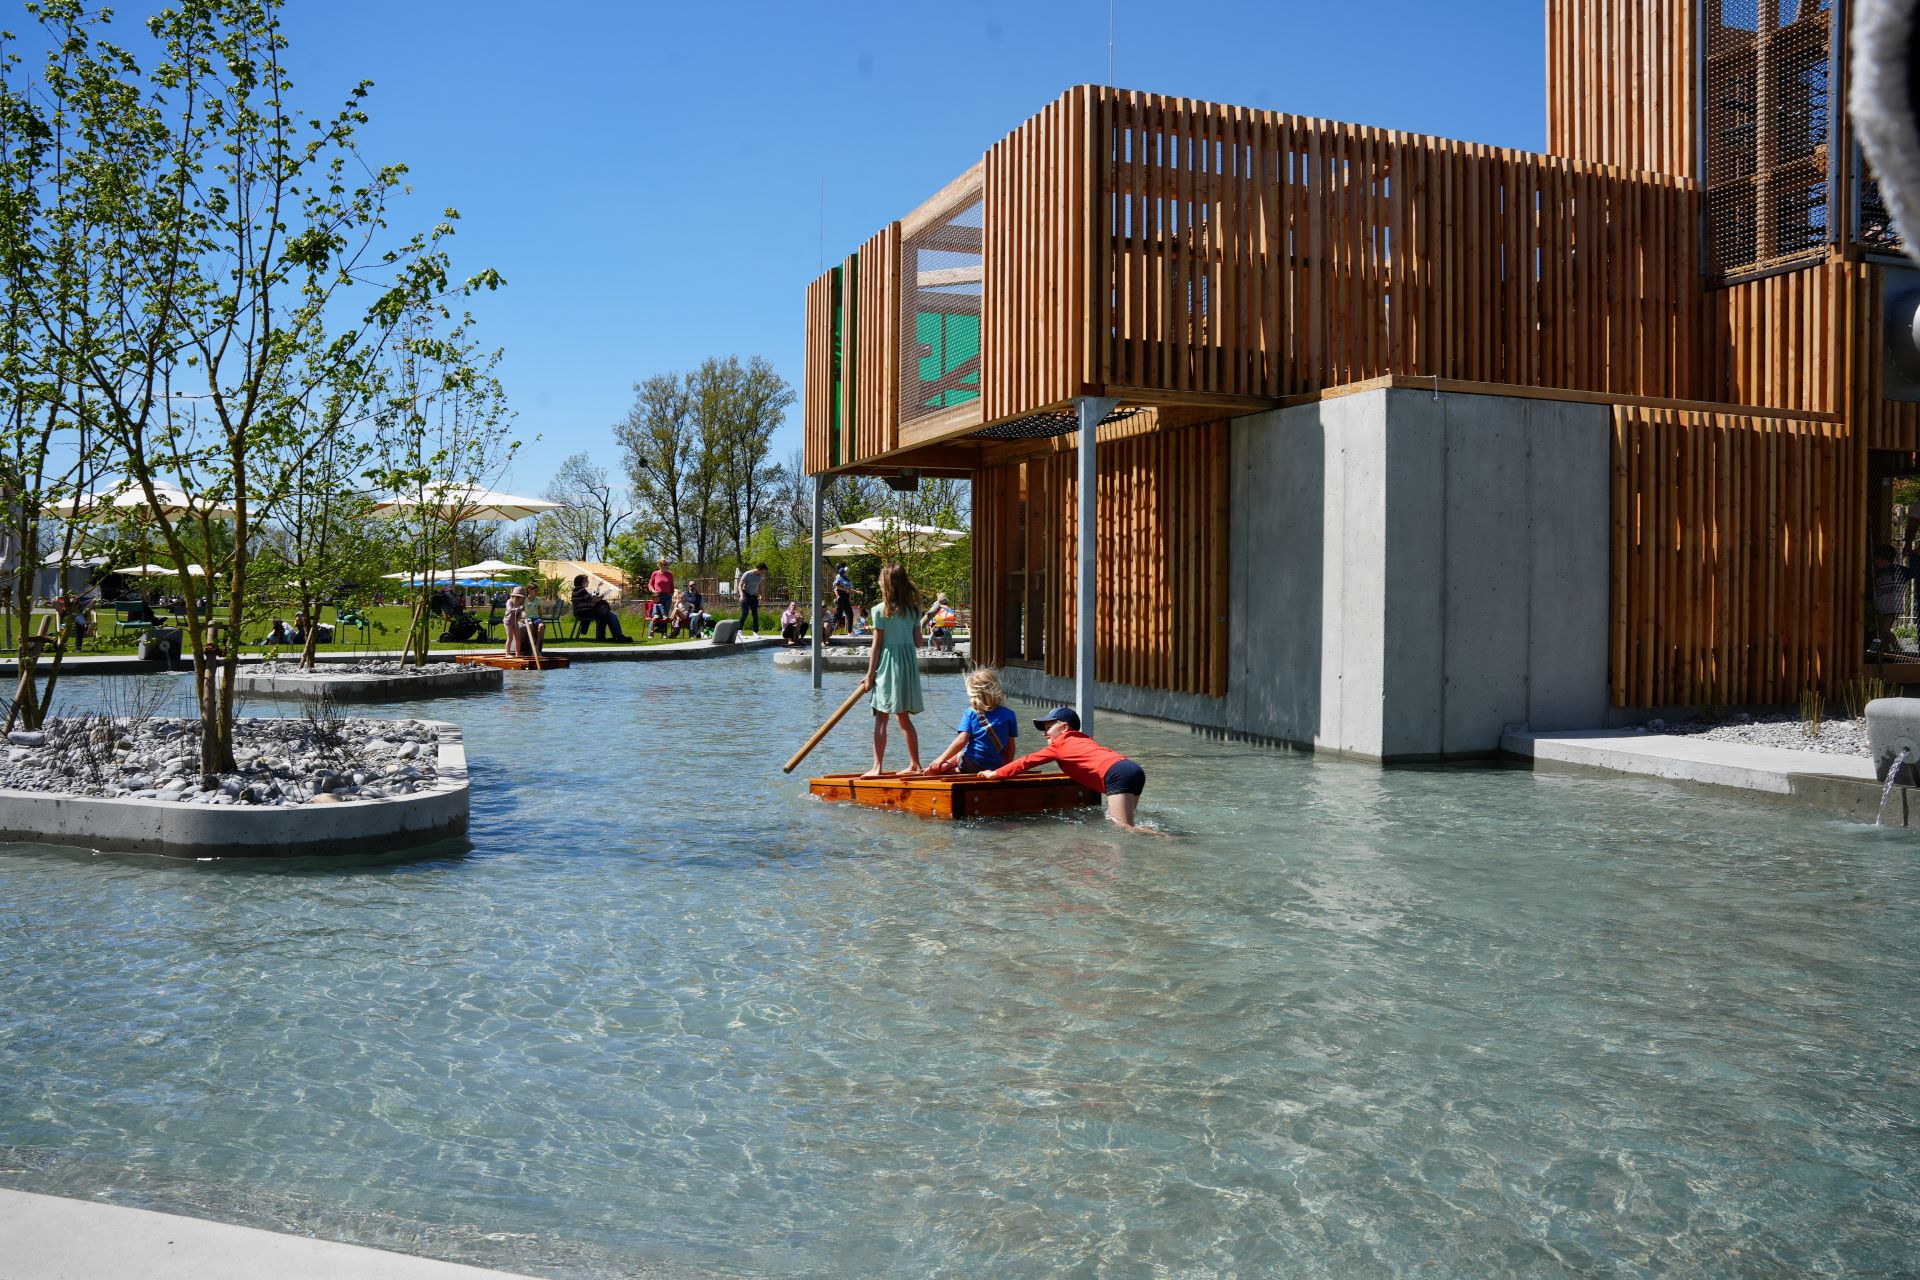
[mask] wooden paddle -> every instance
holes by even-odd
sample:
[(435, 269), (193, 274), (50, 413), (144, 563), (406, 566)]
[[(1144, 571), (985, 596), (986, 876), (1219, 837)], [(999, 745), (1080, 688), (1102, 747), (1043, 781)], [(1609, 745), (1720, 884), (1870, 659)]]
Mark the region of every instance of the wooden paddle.
[(855, 705), (867, 692), (864, 684), (855, 690), (805, 743), (783, 767), (783, 772), (791, 773), (797, 766)]

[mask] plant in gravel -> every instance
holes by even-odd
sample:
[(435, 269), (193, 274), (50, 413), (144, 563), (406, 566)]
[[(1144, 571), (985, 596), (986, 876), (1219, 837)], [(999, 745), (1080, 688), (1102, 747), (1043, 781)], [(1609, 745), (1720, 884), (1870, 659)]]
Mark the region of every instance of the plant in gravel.
[(340, 713), (336, 702), (329, 691), (322, 689), (303, 708), (306, 741), (318, 749), (324, 761), (331, 767), (350, 769), (363, 762), (355, 740), (347, 731), (347, 721)]
[(1867, 703), (1885, 696), (1885, 681), (1879, 678), (1864, 677), (1842, 681), (1841, 686), (1842, 696), (1849, 720), (1863, 717)]
[(1825, 697), (1820, 691), (1811, 689), (1804, 692), (1800, 701), (1800, 718), (1803, 735), (1808, 738), (1816, 739), (1820, 736), (1822, 720), (1825, 708)]

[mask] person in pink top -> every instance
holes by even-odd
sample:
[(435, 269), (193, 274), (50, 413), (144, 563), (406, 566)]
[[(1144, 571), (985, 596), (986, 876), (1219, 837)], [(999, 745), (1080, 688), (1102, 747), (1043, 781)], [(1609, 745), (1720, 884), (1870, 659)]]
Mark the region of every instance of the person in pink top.
[(1145, 772), (1137, 763), (1097, 742), (1080, 730), (1080, 717), (1072, 708), (1060, 707), (1033, 722), (1049, 741), (1047, 746), (1002, 766), (976, 775), (981, 778), (1012, 778), (1045, 762), (1056, 762), (1062, 772), (1089, 789), (1104, 794), (1108, 819), (1127, 830), (1138, 830), (1134, 820), (1145, 783)]
[(661, 558), (655, 571), (649, 577), (648, 588), (654, 595), (660, 617), (669, 616), (672, 608), (675, 585), (675, 577), (668, 567), (668, 559)]

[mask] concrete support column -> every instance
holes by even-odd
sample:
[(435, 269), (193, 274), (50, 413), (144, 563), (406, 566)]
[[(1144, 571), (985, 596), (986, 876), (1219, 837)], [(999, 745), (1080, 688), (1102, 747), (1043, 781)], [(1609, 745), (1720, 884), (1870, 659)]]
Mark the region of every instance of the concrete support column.
[(821, 689), (823, 681), (823, 645), (819, 615), (823, 585), (824, 493), (831, 476), (817, 475), (813, 477), (808, 633), (810, 638), (810, 671), (813, 689)]
[(1084, 396), (1076, 400), (1079, 428), (1078, 461), (1078, 514), (1076, 610), (1075, 700), (1083, 731), (1091, 732), (1094, 712), (1096, 631), (1097, 463), (1096, 435), (1098, 426), (1117, 403), (1113, 398)]

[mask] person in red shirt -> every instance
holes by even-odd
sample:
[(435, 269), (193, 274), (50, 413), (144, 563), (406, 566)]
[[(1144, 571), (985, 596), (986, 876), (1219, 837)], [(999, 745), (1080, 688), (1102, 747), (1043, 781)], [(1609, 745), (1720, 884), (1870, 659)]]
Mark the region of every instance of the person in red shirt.
[(676, 579), (668, 567), (669, 561), (663, 557), (658, 560), (658, 567), (648, 578), (648, 590), (654, 594), (655, 604), (650, 611), (650, 632), (654, 629), (651, 622), (658, 619), (661, 624), (659, 630), (665, 632), (665, 621), (671, 614)]
[(1135, 814), (1146, 781), (1142, 767), (1119, 753), (1102, 746), (1080, 730), (1080, 717), (1072, 708), (1060, 707), (1033, 722), (1049, 741), (1047, 746), (1002, 766), (975, 775), (982, 778), (1011, 778), (1050, 760), (1057, 763), (1062, 772), (1089, 789), (1105, 794), (1108, 818), (1127, 831), (1136, 830)]

